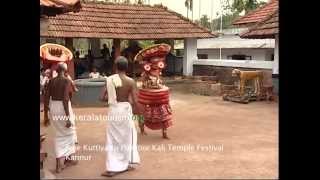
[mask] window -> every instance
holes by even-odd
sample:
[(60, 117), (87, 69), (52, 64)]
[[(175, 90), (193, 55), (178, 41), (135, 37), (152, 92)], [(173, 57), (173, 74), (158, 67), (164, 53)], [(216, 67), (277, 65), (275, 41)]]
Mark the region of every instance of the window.
[(271, 61), (274, 61), (274, 54), (271, 54)]
[(208, 59), (208, 54), (197, 54), (199, 60), (200, 59)]
[(235, 55), (227, 56), (227, 59), (238, 60), (252, 60), (252, 56), (248, 56), (240, 54)]

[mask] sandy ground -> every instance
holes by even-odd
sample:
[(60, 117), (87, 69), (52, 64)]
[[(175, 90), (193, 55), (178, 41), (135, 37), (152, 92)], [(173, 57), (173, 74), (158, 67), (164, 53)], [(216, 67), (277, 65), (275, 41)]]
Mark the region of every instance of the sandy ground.
[[(174, 115), (174, 124), (169, 130), (170, 140), (165, 140), (161, 138), (161, 131), (152, 131), (146, 128), (148, 136), (138, 136), (138, 141), (140, 148), (141, 163), (135, 170), (113, 177), (116, 178), (145, 178), (149, 179), (160, 178), (234, 178), (259, 178), (274, 179), (278, 177), (278, 104), (274, 102), (253, 102), (249, 104), (239, 104), (230, 102), (222, 101), (221, 97), (216, 97), (202, 96), (184, 93), (177, 88), (173, 88), (171, 96), (171, 103)], [(95, 145), (102, 147), (105, 145), (106, 125), (107, 121), (77, 121), (77, 131), (79, 142), (79, 152), (77, 153), (82, 159), (77, 166), (69, 167), (59, 174), (55, 174), (57, 178), (107, 179), (99, 175), (105, 170), (105, 160), (106, 156), (105, 152), (98, 149), (93, 149)], [(41, 131), (46, 132), (48, 137), (44, 145), (45, 150), (50, 154), (44, 165), (49, 171), (54, 171), (55, 165), (54, 149), (51, 128), (46, 128), (41, 125)], [(74, 108), (76, 115), (105, 115), (107, 108)], [(41, 112), (41, 120), (43, 115)]]

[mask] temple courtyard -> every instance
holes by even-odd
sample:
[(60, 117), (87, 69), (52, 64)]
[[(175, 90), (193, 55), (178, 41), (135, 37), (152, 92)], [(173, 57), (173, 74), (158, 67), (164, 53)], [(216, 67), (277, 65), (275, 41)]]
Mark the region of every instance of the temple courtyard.
[[(141, 160), (141, 164), (135, 170), (113, 177), (126, 179), (135, 178), (144, 178), (149, 179), (158, 178), (213, 178), (226, 179), (237, 178), (246, 179), (250, 178), (265, 179), (273, 179), (278, 178), (278, 102), (252, 102), (248, 104), (241, 104), (223, 101), (221, 96), (201, 96), (185, 92), (183, 87), (171, 85), (171, 104), (173, 111), (173, 126), (168, 130), (170, 140), (161, 139), (161, 131), (152, 131), (146, 128), (147, 136), (138, 135), (138, 141)], [(101, 147), (105, 145), (107, 122), (102, 120), (83, 120), (76, 122), (79, 145), (79, 150), (77, 154), (80, 162), (77, 166), (69, 167), (59, 174), (54, 174), (55, 164), (55, 159), (53, 141), (53, 132), (51, 127), (47, 128), (41, 123), (41, 133), (47, 133), (47, 138), (44, 144), (44, 150), (49, 154), (43, 167), (58, 178), (75, 179), (108, 179), (99, 175), (105, 170), (105, 162), (106, 154)], [(85, 116), (90, 115), (101, 116), (106, 115), (107, 107), (74, 107), (74, 111), (77, 116)], [(44, 117), (41, 112), (41, 121)]]

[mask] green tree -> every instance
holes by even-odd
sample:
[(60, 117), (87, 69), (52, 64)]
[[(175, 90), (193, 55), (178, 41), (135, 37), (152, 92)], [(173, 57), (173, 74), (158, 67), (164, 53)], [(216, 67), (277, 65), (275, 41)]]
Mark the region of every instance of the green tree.
[[(265, 2), (258, 2), (258, 0), (222, 0), (223, 15), (222, 18), (222, 29), (231, 28), (234, 26), (232, 24), (236, 18), (238, 18), (240, 13), (244, 11), (246, 13), (255, 9), (265, 4)], [(218, 30), (220, 29), (221, 19), (221, 15), (217, 13), (217, 18), (214, 19), (210, 22), (206, 22), (206, 18), (202, 17), (202, 21), (196, 21), (201, 25), (205, 27), (209, 27), (209, 29), (214, 30)]]
[(211, 29), (211, 24), (207, 15), (205, 14), (206, 15), (201, 15), (203, 16), (199, 19), (201, 20), (195, 20), (195, 22), (201, 26), (206, 28)]
[(232, 3), (230, 3), (230, 0), (227, 0), (226, 5), (227, 3), (226, 7), (227, 7), (234, 13), (238, 14), (244, 11), (245, 14), (249, 13), (248, 12), (253, 10), (261, 6), (262, 5), (266, 4), (266, 2), (258, 2), (258, 0), (232, 0)]
[[(238, 14), (234, 13), (235, 14), (230, 13), (230, 14), (223, 15), (222, 18), (222, 29), (232, 28), (233, 26), (232, 24), (234, 20), (238, 17)], [(220, 29), (221, 17), (221, 16), (216, 17), (218, 18), (213, 19), (211, 23), (212, 23), (212, 30), (215, 31), (213, 30), (218, 30)]]

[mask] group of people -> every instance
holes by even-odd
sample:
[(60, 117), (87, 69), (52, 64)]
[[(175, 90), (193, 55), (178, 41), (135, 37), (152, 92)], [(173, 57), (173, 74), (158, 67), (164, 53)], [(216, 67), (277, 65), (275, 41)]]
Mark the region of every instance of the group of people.
[[(76, 79), (87, 72), (92, 72), (93, 70), (94, 69), (98, 71), (98, 69), (96, 65), (95, 64), (94, 58), (95, 58), (92, 53), (91, 50), (88, 50), (88, 53), (86, 57), (86, 62), (85, 62), (82, 60), (80, 60), (80, 53), (79, 51), (75, 51), (74, 59), (75, 73)], [(113, 64), (115, 56), (115, 50), (114, 46), (112, 46), (112, 50), (110, 54), (110, 51), (106, 44), (103, 44), (103, 48), (100, 50), (101, 56), (99, 57), (103, 59), (103, 64), (99, 69), (100, 72), (98, 72), (102, 74), (106, 74), (110, 75), (112, 72)]]
[[(106, 166), (106, 171), (100, 175), (110, 177), (123, 172), (134, 169), (133, 165), (141, 162), (137, 146), (137, 131), (133, 119), (134, 110), (139, 111), (136, 94), (137, 87), (135, 81), (126, 75), (128, 68), (128, 61), (125, 57), (119, 56), (115, 62), (116, 73), (106, 78), (106, 85), (101, 95), (100, 99), (109, 103), (108, 116), (106, 144), (107, 153)], [(56, 172), (59, 173), (66, 167), (72, 165), (76, 165), (78, 162), (72, 158), (76, 152), (76, 145), (78, 141), (76, 130), (75, 115), (72, 110), (71, 103), (72, 95), (75, 91), (72, 79), (68, 78), (66, 63), (58, 63), (56, 71), (57, 75), (54, 77), (48, 77), (46, 87), (42, 91), (44, 95), (44, 126), (52, 124), (55, 133), (54, 138), (55, 143), (56, 165)]]

